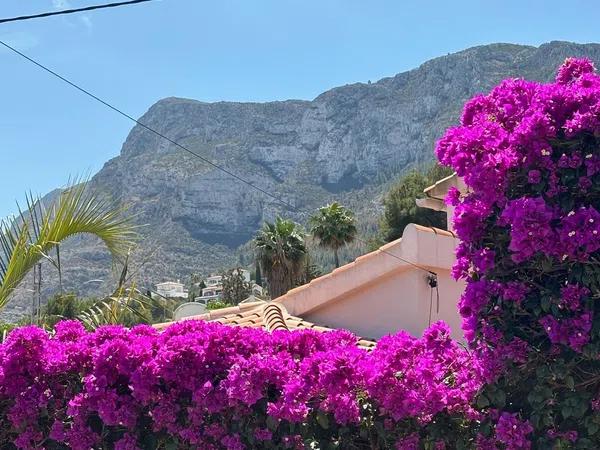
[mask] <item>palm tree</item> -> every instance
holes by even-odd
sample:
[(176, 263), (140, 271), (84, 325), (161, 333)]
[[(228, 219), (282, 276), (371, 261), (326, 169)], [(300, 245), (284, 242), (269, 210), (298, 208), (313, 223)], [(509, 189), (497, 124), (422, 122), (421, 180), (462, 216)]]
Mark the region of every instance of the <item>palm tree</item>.
[(49, 208), (45, 207), (40, 199), (27, 195), (27, 211), (21, 211), (18, 219), (0, 221), (0, 309), (5, 306), (10, 296), (34, 266), (44, 259), (50, 261), (55, 267), (60, 268), (60, 264), (50, 257), (51, 250), (56, 249), (60, 243), (73, 236), (81, 234), (91, 234), (101, 239), (113, 256), (119, 258), (125, 255), (133, 245), (136, 236), (135, 227), (130, 220), (122, 216), (123, 209), (97, 197), (91, 192), (86, 183), (75, 183), (63, 190), (59, 197)]
[(348, 243), (354, 241), (357, 233), (354, 216), (352, 212), (335, 201), (334, 203), (320, 208), (317, 214), (313, 215), (310, 220), (311, 228), (311, 233), (319, 242), (320, 246), (333, 250), (336, 268), (340, 266), (339, 259), (339, 249)]
[(267, 280), (271, 297), (276, 298), (284, 294), (300, 282), (304, 269), (304, 263), (307, 253), (304, 238), (304, 234), (295, 222), (277, 217), (274, 223), (266, 222), (255, 238), (255, 248), (262, 271)]

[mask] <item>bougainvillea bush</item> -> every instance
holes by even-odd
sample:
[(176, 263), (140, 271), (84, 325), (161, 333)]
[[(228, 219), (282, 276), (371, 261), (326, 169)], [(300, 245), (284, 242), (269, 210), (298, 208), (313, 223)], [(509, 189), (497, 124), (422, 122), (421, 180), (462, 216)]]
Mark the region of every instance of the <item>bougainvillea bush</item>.
[(477, 405), (485, 415), (478, 438), (479, 448), (600, 448), (600, 211), (600, 79), (589, 60), (568, 59), (560, 69), (554, 83), (544, 84), (517, 79), (505, 80), (489, 94), (475, 97), (465, 107), (460, 126), (448, 130), (437, 146), (438, 159), (456, 170), (468, 187), (468, 193), (450, 192), (448, 201), (455, 206), (455, 228), (461, 240), (454, 274), (467, 280), (467, 288), (459, 304), (465, 334), (481, 365), (487, 385), (478, 396)]
[(161, 333), (146, 325), (130, 329), (110, 325), (89, 333), (77, 322), (59, 322), (53, 335), (33, 326), (14, 330), (0, 347), (0, 448), (88, 450), (92, 448), (124, 450), (145, 449), (362, 449), (416, 449), (418, 444), (437, 449), (467, 447), (476, 414), (468, 405), (480, 385), (470, 372), (470, 355), (449, 338), (449, 330), (442, 324), (433, 325), (419, 340), (403, 333), (383, 338), (373, 352), (356, 347), (357, 338), (346, 331), (319, 333), (312, 330), (268, 333), (264, 331), (189, 320), (171, 326)]

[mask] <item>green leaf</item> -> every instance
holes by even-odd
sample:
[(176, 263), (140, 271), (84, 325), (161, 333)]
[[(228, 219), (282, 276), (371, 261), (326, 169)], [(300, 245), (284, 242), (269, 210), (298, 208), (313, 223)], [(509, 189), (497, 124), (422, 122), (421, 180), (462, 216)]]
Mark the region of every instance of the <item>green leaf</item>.
[(503, 390), (499, 390), (495, 393), (494, 398), (495, 407), (502, 408), (505, 406), (506, 400), (506, 395), (504, 391)]
[(177, 439), (173, 439), (165, 444), (165, 450), (177, 450), (179, 447), (179, 443)]
[(544, 258), (541, 262), (542, 271), (547, 272), (553, 269), (553, 260), (549, 258)]
[(151, 450), (155, 450), (158, 446), (158, 441), (155, 434), (153, 433), (144, 433), (144, 435), (142, 438), (144, 449)]
[(266, 420), (266, 424), (269, 430), (274, 431), (278, 428), (279, 423), (278, 420), (271, 416), (268, 416)]
[(477, 400), (477, 406), (480, 408), (484, 408), (488, 406), (489, 406), (490, 403), (487, 397), (482, 394), (482, 395), (479, 396)]
[(330, 423), (329, 424), (329, 419), (327, 415), (321, 411), (320, 410), (317, 414), (316, 419), (318, 424), (324, 429), (329, 429)]
[(571, 376), (567, 376), (565, 379), (565, 384), (568, 388), (572, 390), (575, 386), (575, 382), (573, 377)]

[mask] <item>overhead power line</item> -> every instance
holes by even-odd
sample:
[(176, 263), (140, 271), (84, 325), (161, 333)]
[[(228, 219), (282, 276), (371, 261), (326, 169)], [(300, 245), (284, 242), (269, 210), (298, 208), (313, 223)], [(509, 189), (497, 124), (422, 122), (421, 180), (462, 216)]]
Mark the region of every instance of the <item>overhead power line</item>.
[(103, 9), (111, 8), (149, 2), (154, 0), (130, 0), (128, 1), (124, 1), (106, 4), (102, 4), (85, 7), (69, 9), (48, 12), (30, 15), (26, 15), (10, 18), (0, 19), (0, 24), (4, 23), (21, 21), (49, 17), (59, 15), (64, 15)]
[(223, 172), (241, 182), (259, 191), (280, 203), (294, 210), (296, 207), (248, 181), (227, 169), (222, 167), (199, 154), (189, 149), (165, 135), (141, 122), (125, 112), (71, 81), (61, 75), (38, 62), (6, 43), (0, 40), (0, 44), (10, 50), (24, 58), (50, 74), (97, 101), (145, 129), (167, 141), (188, 153), (198, 158), (207, 164)]
[[(143, 128), (156, 135), (197, 158), (214, 168), (222, 172), (243, 183), (253, 189), (258, 191), (279, 203), (287, 207), (297, 213), (302, 212), (297, 207), (264, 189), (256, 185), (233, 172), (206, 158), (140, 121), (113, 105), (104, 100), (37, 61), (11, 46), (0, 39), (0, 45), (1, 45), (35, 65), (50, 74), (100, 103)], [(403, 262), (428, 273), (434, 276), (438, 276), (435, 272), (381, 248), (381, 252)], [(356, 240), (368, 246), (369, 243), (357, 237)]]

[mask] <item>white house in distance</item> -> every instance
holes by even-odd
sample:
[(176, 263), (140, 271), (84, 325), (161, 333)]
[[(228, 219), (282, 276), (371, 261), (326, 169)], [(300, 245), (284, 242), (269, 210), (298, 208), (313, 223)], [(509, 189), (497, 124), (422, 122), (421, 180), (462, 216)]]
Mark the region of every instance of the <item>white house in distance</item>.
[(200, 303), (207, 304), (209, 301), (218, 299), (221, 297), (222, 289), (222, 276), (218, 275), (214, 275), (209, 277), (204, 280), (205, 287), (201, 290), (201, 296), (194, 298), (194, 301)]
[[(202, 289), (201, 296), (194, 299), (194, 301), (206, 304), (210, 301), (221, 298), (223, 288), (222, 281), (223, 277), (220, 275), (214, 275), (207, 278), (204, 282), (206, 287)], [(263, 288), (255, 283), (252, 283), (252, 295), (259, 296), (263, 295)], [(239, 269), (244, 279), (247, 283), (251, 283), (251, 276), (249, 271), (245, 269)]]
[[(426, 198), (418, 201), (419, 206), (447, 212), (449, 216), (449, 231), (412, 224), (406, 227), (402, 238), (387, 244), (375, 251), (359, 257), (354, 261), (293, 290), (267, 304), (277, 308), (277, 329), (286, 329), (310, 328), (321, 331), (338, 328), (347, 329), (366, 339), (378, 339), (384, 335), (404, 330), (417, 337), (431, 324), (439, 320), (445, 321), (451, 328), (453, 339), (463, 340), (460, 317), (458, 313), (457, 303), (464, 289), (464, 282), (454, 280), (449, 273), (456, 259), (454, 253), (458, 240), (452, 232), (451, 218), (452, 210), (448, 210), (443, 200), (449, 188), (454, 186), (464, 190), (461, 180), (454, 175), (441, 180), (425, 190)], [(203, 320), (217, 321), (229, 325), (259, 327), (271, 330), (268, 314), (272, 314), (274, 309), (259, 301), (221, 310), (215, 310), (189, 319), (197, 318)], [(432, 274), (435, 274), (436, 283), (432, 283)], [(168, 324), (159, 324), (157, 328), (163, 328)]]
[(208, 277), (205, 281), (205, 285), (208, 287), (214, 287), (222, 284), (222, 278), (224, 278), (220, 275), (215, 275)]
[(202, 295), (199, 297), (195, 297), (194, 301), (205, 303), (207, 303), (212, 300), (215, 300), (221, 298), (223, 288), (221, 284), (220, 286), (208, 287), (202, 289)]
[(156, 284), (156, 293), (158, 297), (160, 297), (186, 299), (188, 298), (188, 293), (185, 289), (183, 284), (178, 281), (176, 282), (169, 281), (165, 282)]

